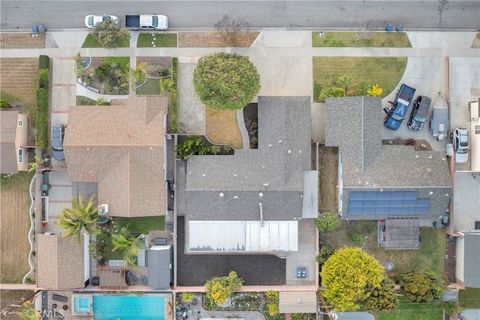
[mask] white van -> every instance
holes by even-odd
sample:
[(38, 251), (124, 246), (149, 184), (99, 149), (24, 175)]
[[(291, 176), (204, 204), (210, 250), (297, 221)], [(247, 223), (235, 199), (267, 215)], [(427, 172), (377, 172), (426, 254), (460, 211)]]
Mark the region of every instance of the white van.
[(470, 150), (471, 156), (471, 171), (476, 172), (480, 172), (480, 99), (469, 103), (469, 106), (471, 118), (471, 130), (470, 134), (471, 138)]

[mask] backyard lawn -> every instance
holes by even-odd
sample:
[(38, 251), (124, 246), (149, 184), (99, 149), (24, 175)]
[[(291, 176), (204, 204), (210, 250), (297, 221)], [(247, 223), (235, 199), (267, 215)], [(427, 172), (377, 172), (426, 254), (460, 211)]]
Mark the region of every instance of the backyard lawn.
[(29, 271), (28, 260), (29, 245), (27, 238), (30, 224), (29, 215), (29, 209), (30, 201), (28, 191), (29, 186), (33, 173), (21, 172), (8, 178), (3, 175), (1, 177), (0, 207), (2, 212), (0, 217), (1, 235), (1, 247), (2, 257), (0, 260), (0, 283), (21, 283), (23, 276)]
[(427, 269), (431, 270), (443, 278), (444, 267), (445, 233), (445, 229), (424, 228), (421, 232), (421, 242), (418, 250), (387, 250), (377, 245), (377, 221), (357, 221), (353, 225), (345, 221), (341, 221), (339, 229), (327, 235), (322, 234), (322, 240), (329, 242), (337, 248), (348, 246), (360, 246), (364, 243), (357, 244), (352, 240), (354, 233), (366, 239), (366, 250), (373, 255), (384, 265), (387, 261), (392, 261), (395, 265), (394, 273), (399, 273), (413, 271), (423, 271)]
[[(83, 45), (82, 43), (82, 48), (102, 48), (102, 45), (95, 39), (91, 33), (89, 33), (84, 41)], [(129, 47), (130, 45), (130, 37), (125, 37), (127, 38), (123, 38), (119, 41), (117, 43), (115, 47), (123, 48), (124, 47)]]
[(459, 291), (459, 303), (462, 308), (479, 308), (480, 310), (480, 288), (467, 288)]
[(407, 63), (407, 57), (313, 57), (313, 74), (314, 100), (317, 102), (323, 102), (320, 96), (323, 90), (333, 87), (345, 88), (344, 84), (339, 84), (339, 78), (346, 76), (350, 81), (348, 88), (349, 95), (361, 94), (361, 88), (366, 86), (368, 88), (377, 83), (383, 90), (381, 97), (384, 97), (394, 90), (403, 76)]
[(242, 138), (237, 124), (236, 111), (232, 110), (223, 111), (210, 108), (206, 108), (206, 134), (209, 141), (214, 144), (224, 145), (228, 145), (238, 149), (238, 148), (242, 148)]
[(319, 32), (312, 32), (312, 46), (315, 47), (411, 47), (407, 34), (403, 32), (323, 32), (321, 37)]
[[(113, 218), (112, 220), (116, 225), (116, 230), (119, 230), (125, 226), (133, 235), (146, 234), (152, 230), (165, 230), (165, 216), (156, 216), (154, 217), (128, 218)], [(113, 253), (112, 246), (112, 235), (115, 231), (115, 228), (111, 222), (106, 225), (102, 226), (101, 232), (97, 237), (97, 249), (106, 260), (115, 260), (122, 259), (122, 253), (118, 251)]]
[(177, 33), (140, 33), (137, 42), (137, 47), (141, 48), (142, 47), (177, 47)]
[(417, 303), (413, 303), (406, 299), (401, 297), (399, 305), (395, 310), (390, 313), (380, 313), (376, 318), (379, 320), (404, 320), (408, 319), (423, 320), (438, 320), (442, 319), (442, 305), (439, 303), (427, 303), (423, 304)]

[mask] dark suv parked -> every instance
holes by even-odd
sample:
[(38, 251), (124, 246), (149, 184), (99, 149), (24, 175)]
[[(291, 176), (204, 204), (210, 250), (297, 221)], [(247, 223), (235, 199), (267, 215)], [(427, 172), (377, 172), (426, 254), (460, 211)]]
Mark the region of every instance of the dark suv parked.
[(64, 127), (65, 126), (56, 124), (57, 125), (52, 125), (51, 134), (51, 138), (52, 154), (54, 159), (58, 161), (62, 161), (65, 159), (64, 156), (63, 146), (64, 132)]
[(413, 105), (413, 109), (408, 120), (407, 125), (410, 130), (416, 131), (420, 131), (423, 127), (427, 119), (431, 102), (431, 98), (424, 96), (418, 96), (416, 100), (414, 101)]

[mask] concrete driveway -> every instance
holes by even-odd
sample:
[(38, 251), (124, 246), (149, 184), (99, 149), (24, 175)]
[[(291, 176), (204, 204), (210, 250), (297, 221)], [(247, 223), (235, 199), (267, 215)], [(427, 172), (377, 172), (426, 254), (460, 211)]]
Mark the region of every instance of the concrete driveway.
[(50, 185), (49, 196), (48, 215), (49, 219), (48, 224), (48, 230), (57, 234), (61, 234), (61, 228), (56, 225), (57, 217), (61, 212), (65, 208), (71, 208), (72, 188), (72, 183), (70, 179), (66, 170), (52, 170), (49, 174), (49, 181)]
[(410, 116), (411, 108), (401, 126), (399, 130), (394, 131), (383, 127), (383, 139), (394, 139), (398, 137), (405, 139), (422, 139), (427, 141), (431, 145), (433, 150), (440, 151), (445, 151), (445, 145), (446, 141), (440, 142), (435, 139), (428, 131), (428, 122), (430, 119), (434, 104), (439, 92), (443, 91), (444, 85), (444, 59), (440, 57), (409, 57), (404, 75), (395, 90), (383, 99), (382, 103), (384, 107), (390, 106), (388, 101), (393, 101), (396, 93), (399, 89), (401, 84), (405, 83), (412, 87), (416, 88), (416, 96), (421, 95), (426, 95), (432, 99), (432, 104), (427, 122), (424, 127), (420, 132), (415, 132), (408, 129), (407, 126), (408, 117)]
[(453, 215), (454, 231), (470, 231), (474, 230), (474, 221), (480, 221), (480, 177), (475, 179), (471, 173), (467, 172), (455, 172), (455, 189), (453, 201)]

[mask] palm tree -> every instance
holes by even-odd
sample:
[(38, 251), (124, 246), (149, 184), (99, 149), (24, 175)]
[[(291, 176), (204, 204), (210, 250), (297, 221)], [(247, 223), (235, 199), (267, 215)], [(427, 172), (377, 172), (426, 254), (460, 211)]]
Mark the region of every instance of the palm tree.
[(63, 209), (58, 219), (57, 223), (63, 230), (63, 237), (76, 236), (80, 240), (82, 230), (84, 229), (90, 234), (97, 233), (94, 226), (98, 218), (97, 209), (94, 205), (93, 196), (85, 203), (81, 197), (77, 202), (75, 199), (71, 200), (72, 207)]
[(124, 261), (127, 267), (133, 268), (136, 266), (135, 262), (135, 258), (138, 254), (139, 250), (145, 248), (143, 240), (140, 235), (135, 237), (130, 233), (126, 227), (122, 227), (119, 232), (112, 235), (112, 252), (118, 251), (122, 252)]
[(166, 94), (171, 93), (175, 90), (173, 80), (170, 78), (164, 78), (160, 79), (160, 94), (163, 95), (168, 95)]

